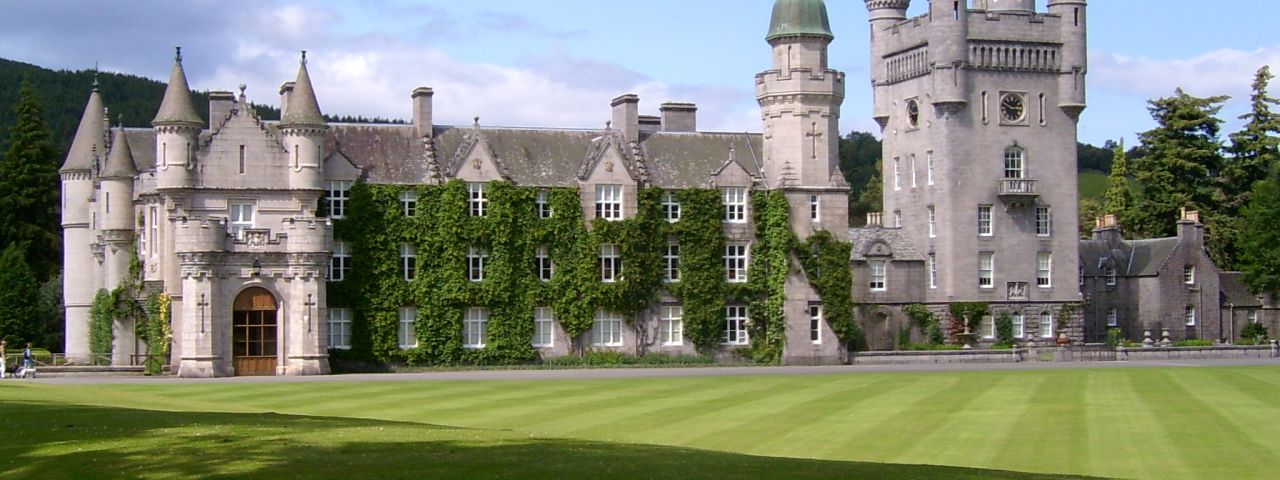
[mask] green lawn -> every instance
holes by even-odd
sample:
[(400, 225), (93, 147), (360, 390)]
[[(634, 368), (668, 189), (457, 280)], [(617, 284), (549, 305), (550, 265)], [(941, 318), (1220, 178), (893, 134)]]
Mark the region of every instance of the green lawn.
[(1061, 478), (1061, 474), (1135, 478), (1265, 478), (1280, 462), (1280, 370), (1268, 367), (1247, 368), (866, 374), (559, 381), (474, 381), (343, 383), (189, 384), (59, 387), (8, 381), (0, 383), (0, 478), (160, 478), (208, 476), (275, 478), (527, 478)]

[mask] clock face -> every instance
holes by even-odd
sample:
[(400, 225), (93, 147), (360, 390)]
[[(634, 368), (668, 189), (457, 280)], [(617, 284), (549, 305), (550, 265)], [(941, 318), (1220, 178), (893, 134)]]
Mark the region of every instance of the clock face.
[(907, 101), (907, 110), (909, 125), (913, 128), (918, 127), (919, 123), (919, 105), (917, 100), (913, 99)]
[(1003, 119), (1007, 122), (1012, 123), (1024, 122), (1026, 113), (1025, 100), (1021, 94), (1013, 93), (1003, 94), (1001, 101), (1001, 111)]

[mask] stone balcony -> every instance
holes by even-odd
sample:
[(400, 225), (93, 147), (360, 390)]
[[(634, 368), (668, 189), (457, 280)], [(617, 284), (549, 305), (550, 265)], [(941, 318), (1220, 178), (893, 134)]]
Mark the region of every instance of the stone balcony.
[(1008, 206), (1015, 206), (1035, 203), (1039, 195), (1036, 190), (1036, 180), (1030, 179), (1019, 179), (1008, 178), (999, 180), (999, 198)]

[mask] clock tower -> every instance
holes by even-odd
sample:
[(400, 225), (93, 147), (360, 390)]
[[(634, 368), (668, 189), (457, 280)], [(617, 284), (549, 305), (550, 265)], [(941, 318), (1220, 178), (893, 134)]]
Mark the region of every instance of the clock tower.
[(1048, 0), (1048, 12), (1037, 12), (1031, 0), (975, 0), (972, 8), (964, 1), (931, 0), (927, 14), (906, 18), (910, 0), (866, 0), (872, 31), (872, 82), (875, 96), (874, 117), (883, 131), (884, 225), (899, 229), (926, 258), (929, 282), (924, 302), (938, 308), (957, 302), (986, 302), (994, 311), (1022, 315), (1028, 336), (1056, 337), (1056, 325), (1079, 325), (1073, 318), (1037, 329), (1043, 313), (1053, 317), (1073, 309), (1061, 307), (1081, 301), (1078, 285), (1078, 203), (1076, 159), (1077, 122), (1085, 106), (1086, 43), (1085, 0)]

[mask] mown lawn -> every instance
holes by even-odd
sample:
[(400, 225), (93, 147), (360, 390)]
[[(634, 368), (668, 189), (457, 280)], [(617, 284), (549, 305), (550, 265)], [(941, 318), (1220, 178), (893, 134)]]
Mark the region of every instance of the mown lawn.
[(5, 381), (0, 386), (0, 478), (161, 478), (188, 477), (327, 478), (691, 478), (1060, 478), (1064, 474), (1127, 478), (1270, 478), (1280, 457), (1280, 368), (1244, 368), (861, 374), (604, 380), (218, 384), (161, 383), (123, 386), (51, 386)]

